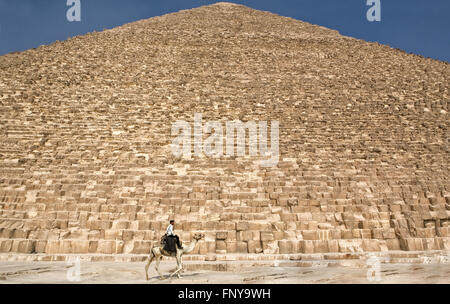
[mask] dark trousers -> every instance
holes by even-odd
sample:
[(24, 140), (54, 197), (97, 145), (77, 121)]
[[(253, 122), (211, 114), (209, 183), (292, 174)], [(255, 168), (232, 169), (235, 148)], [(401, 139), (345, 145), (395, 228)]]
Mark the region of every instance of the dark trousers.
[(176, 240), (178, 248), (179, 247), (181, 247), (181, 245), (178, 235), (175, 235)]
[(172, 236), (168, 236), (171, 237), (176, 238), (176, 243), (178, 247), (181, 247), (181, 242), (180, 244), (179, 236), (178, 235), (174, 235)]

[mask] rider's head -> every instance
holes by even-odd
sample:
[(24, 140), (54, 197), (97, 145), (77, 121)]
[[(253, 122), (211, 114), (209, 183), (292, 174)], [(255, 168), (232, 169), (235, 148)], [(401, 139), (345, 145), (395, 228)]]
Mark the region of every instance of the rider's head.
[(175, 223), (175, 221), (174, 220), (170, 220), (170, 224), (174, 225)]

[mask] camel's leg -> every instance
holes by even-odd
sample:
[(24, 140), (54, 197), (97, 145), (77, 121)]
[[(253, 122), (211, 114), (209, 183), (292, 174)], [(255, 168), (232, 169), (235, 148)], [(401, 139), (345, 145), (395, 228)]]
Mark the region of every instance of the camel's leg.
[(148, 262), (145, 267), (146, 276), (146, 280), (149, 280), (148, 275), (148, 271), (149, 267), (153, 260), (155, 256), (153, 252), (153, 249), (152, 249)]
[(180, 260), (179, 271), (178, 269), (177, 274), (178, 278), (182, 278), (180, 274), (180, 272), (184, 271), (183, 270), (182, 259), (182, 255), (180, 255)]
[(182, 270), (182, 257), (181, 255), (176, 257), (177, 263), (177, 269), (170, 275), (171, 277), (176, 274), (177, 274), (178, 278), (182, 278), (181, 277), (179, 272)]
[(180, 267), (178, 274), (177, 272), (178, 278), (182, 278), (181, 277), (180, 273), (184, 271), (182, 261), (182, 255), (180, 255), (180, 265), (179, 269)]
[(160, 255), (156, 257), (156, 263), (155, 268), (159, 275), (161, 280), (164, 279), (164, 278), (160, 271), (159, 270), (159, 266), (161, 258), (162, 260), (162, 255)]

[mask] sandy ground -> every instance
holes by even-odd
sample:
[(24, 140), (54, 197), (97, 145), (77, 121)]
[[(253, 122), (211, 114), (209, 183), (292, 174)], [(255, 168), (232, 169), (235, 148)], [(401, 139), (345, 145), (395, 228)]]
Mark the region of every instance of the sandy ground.
[[(137, 283), (159, 284), (164, 283), (168, 284), (175, 283), (216, 283), (220, 284), (235, 283), (265, 283), (272, 284), (295, 283), (299, 284), (310, 283), (380, 283), (384, 284), (397, 283), (450, 283), (450, 264), (382, 264), (379, 273), (379, 281), (367, 279), (368, 268), (335, 266), (331, 267), (260, 267), (242, 268), (239, 272), (197, 271), (184, 271), (181, 279), (175, 278), (168, 278), (160, 279), (152, 265), (149, 272), (150, 280), (146, 282), (144, 267), (145, 263), (135, 262), (126, 263), (114, 262), (80, 262), (80, 282), (75, 282), (68, 279), (75, 277), (70, 275), (76, 273), (74, 266), (69, 265), (65, 262), (0, 262), (0, 284), (17, 283), (42, 283), (46, 284), (75, 283), (87, 284), (108, 283), (132, 284)], [(166, 261), (161, 263), (161, 271), (165, 275), (174, 269), (175, 262)]]

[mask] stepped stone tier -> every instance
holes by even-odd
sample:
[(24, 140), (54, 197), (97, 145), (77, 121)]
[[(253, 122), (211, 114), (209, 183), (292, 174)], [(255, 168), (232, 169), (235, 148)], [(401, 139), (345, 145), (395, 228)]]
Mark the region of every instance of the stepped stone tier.
[[(245, 254), (253, 258), (279, 254), (331, 254), (401, 251), (444, 251), (450, 248), (449, 118), (448, 114), (450, 67), (448, 63), (413, 55), (387, 46), (343, 36), (333, 30), (239, 5), (220, 3), (136, 22), (0, 57), (0, 253), (14, 255), (21, 253), (41, 255), (81, 254), (147, 254), (165, 231), (169, 219), (177, 220), (176, 232), (187, 243), (195, 232), (204, 232), (206, 236), (192, 253), (202, 256)], [(276, 166), (264, 168), (259, 165), (260, 156), (175, 158), (170, 148), (173, 138), (171, 127), (176, 120), (185, 120), (192, 125), (195, 113), (201, 113), (204, 121), (279, 121), (279, 161)]]

